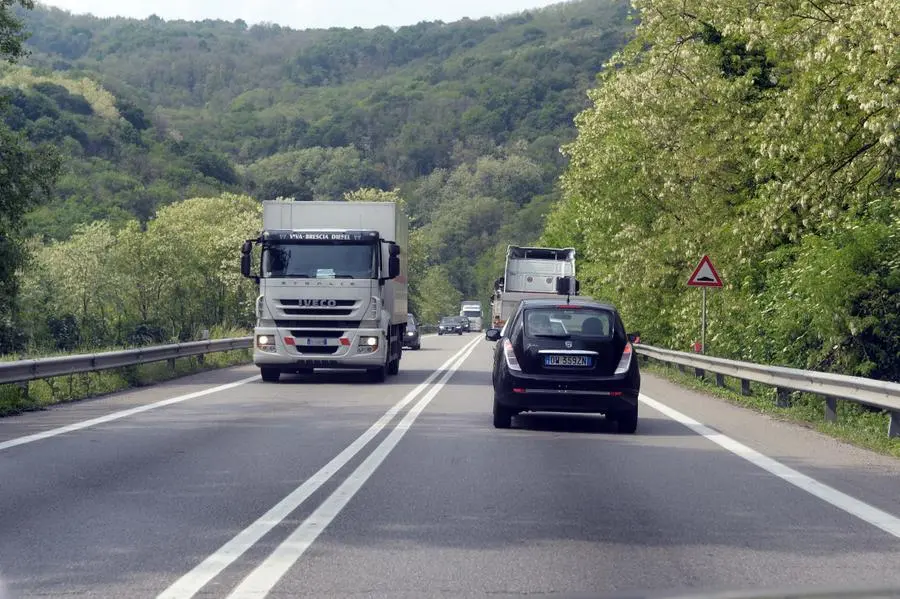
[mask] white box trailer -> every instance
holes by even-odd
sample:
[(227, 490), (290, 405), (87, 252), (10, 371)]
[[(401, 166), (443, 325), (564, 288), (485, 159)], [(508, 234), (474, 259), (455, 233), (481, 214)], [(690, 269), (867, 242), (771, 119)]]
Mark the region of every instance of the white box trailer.
[[(399, 205), (391, 202), (321, 202), (263, 201), (263, 229), (257, 239), (246, 241), (242, 250), (242, 273), (258, 280), (257, 319), (254, 335), (254, 363), (259, 366), (264, 381), (275, 382), (283, 372), (309, 373), (316, 369), (359, 369), (368, 371), (373, 380), (383, 381), (387, 375), (398, 373), (408, 309), (408, 218)], [(251, 273), (251, 254), (254, 245), (261, 246), (259, 272)]]

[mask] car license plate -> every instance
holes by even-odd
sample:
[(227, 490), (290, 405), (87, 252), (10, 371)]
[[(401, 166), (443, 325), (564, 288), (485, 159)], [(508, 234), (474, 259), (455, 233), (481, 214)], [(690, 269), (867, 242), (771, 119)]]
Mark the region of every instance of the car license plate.
[(566, 367), (592, 367), (592, 359), (590, 356), (576, 355), (547, 355), (544, 359), (544, 365), (553, 367), (557, 366)]

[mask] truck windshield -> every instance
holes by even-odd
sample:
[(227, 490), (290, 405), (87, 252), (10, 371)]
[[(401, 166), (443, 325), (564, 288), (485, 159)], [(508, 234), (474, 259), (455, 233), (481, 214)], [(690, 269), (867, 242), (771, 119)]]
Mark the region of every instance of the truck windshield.
[(272, 243), (264, 247), (262, 258), (262, 266), (263, 276), (269, 278), (336, 278), (369, 279), (378, 278), (375, 245), (368, 243), (343, 243)]
[(481, 318), (482, 314), (480, 310), (476, 309), (464, 309), (462, 315), (470, 318)]

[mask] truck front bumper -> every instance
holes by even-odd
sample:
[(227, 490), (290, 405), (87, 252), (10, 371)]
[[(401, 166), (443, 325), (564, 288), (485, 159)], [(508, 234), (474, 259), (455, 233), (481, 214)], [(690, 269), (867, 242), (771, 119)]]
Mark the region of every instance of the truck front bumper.
[[(325, 369), (367, 369), (384, 366), (389, 343), (380, 329), (358, 329), (347, 331), (338, 339), (295, 336), (289, 331), (283, 329), (259, 327), (255, 329), (253, 355), (254, 364), (262, 367), (277, 368), (283, 372), (297, 372), (316, 368)], [(266, 337), (271, 349), (261, 349), (260, 337)], [(365, 341), (372, 338), (377, 339), (377, 344), (374, 348)]]

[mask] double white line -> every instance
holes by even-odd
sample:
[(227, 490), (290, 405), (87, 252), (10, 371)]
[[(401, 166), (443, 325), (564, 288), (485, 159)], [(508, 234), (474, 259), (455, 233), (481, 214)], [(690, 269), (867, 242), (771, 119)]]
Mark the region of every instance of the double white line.
[(299, 507), (314, 493), (331, 479), (396, 417), (408, 405), (418, 397), (423, 395), (386, 437), (325, 501), (307, 518), (260, 564), (241, 582), (228, 597), (237, 599), (265, 597), (290, 568), (346, 505), (400, 441), (420, 414), (473, 351), (480, 340), (480, 336), (470, 342), (391, 408), (375, 423), (346, 448), (312, 476), (259, 518), (159, 595), (157, 599), (184, 599), (192, 597)]

